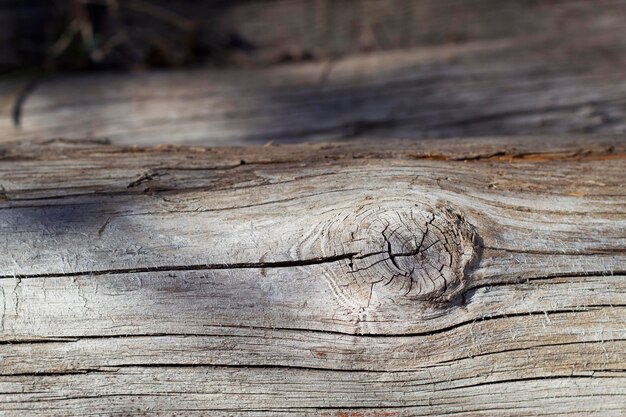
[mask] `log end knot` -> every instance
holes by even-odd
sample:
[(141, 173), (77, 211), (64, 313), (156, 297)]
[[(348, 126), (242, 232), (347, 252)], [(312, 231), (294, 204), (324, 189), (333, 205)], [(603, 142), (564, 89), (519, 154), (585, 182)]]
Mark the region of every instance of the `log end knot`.
[(463, 216), (446, 203), (422, 204), (399, 202), (381, 204), (371, 203), (360, 205), (356, 211), (342, 213), (334, 218), (326, 234), (326, 247), (342, 247), (343, 253), (353, 253), (351, 257), (342, 260), (340, 268), (332, 268), (329, 272), (338, 294), (345, 300), (362, 308), (379, 310), (390, 304), (398, 305), (408, 303), (413, 306), (434, 307), (453, 302), (466, 286), (467, 269), (474, 264), (479, 256), (477, 241), (478, 236), (473, 226), (467, 222)]

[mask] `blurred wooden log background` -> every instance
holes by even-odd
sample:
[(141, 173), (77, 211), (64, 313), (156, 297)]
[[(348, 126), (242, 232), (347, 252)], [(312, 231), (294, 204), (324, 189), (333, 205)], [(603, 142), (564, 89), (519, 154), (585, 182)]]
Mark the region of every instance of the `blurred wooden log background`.
[[(194, 43), (212, 64), (210, 68), (120, 75), (48, 76), (6, 80), (0, 88), (4, 94), (0, 134), (3, 140), (21, 138), (107, 138), (116, 143), (174, 143), (224, 145), (357, 138), (363, 136), (417, 138), (539, 133), (622, 133), (626, 128), (624, 121), (626, 90), (626, 42), (623, 27), (626, 20), (626, 2), (604, 0), (593, 2), (572, 0), (528, 1), (393, 0), (375, 1), (264, 1), (234, 2), (167, 2), (170, 10), (195, 24)], [(9, 40), (16, 33), (31, 45), (44, 38), (35, 25), (22, 24), (29, 19), (40, 19), (51, 5), (41, 1), (30, 13), (24, 3), (4, 1), (3, 20), (14, 13), (26, 20), (2, 26), (2, 63), (9, 67), (17, 53)], [(219, 57), (219, 68), (210, 60)]]
[[(128, 12), (122, 16), (141, 26), (135, 29), (147, 32), (156, 29), (167, 29), (157, 24), (164, 20), (175, 26), (187, 22), (195, 28), (194, 45), (209, 47), (216, 44), (229, 48), (229, 53), (246, 52), (251, 60), (265, 60), (271, 57), (289, 59), (315, 59), (335, 57), (358, 52), (452, 44), (517, 37), (528, 38), (548, 36), (564, 39), (575, 34), (587, 36), (620, 29), (625, 14), (623, 1), (613, 0), (584, 1), (580, 0), (474, 0), (470, 1), (460, 0), (280, 0), (210, 1), (188, 0), (177, 2), (158, 0), (131, 0), (124, 2), (105, 0), (78, 0), (107, 10), (96, 10), (98, 21), (106, 21), (109, 13), (105, 5), (115, 4)], [(39, 62), (56, 36), (64, 29), (71, 17), (63, 15), (74, 0), (60, 1), (32, 0), (28, 1), (2, 0), (0, 4), (0, 68)], [(124, 22), (108, 22), (121, 26)], [(163, 10), (148, 10), (157, 6)]]

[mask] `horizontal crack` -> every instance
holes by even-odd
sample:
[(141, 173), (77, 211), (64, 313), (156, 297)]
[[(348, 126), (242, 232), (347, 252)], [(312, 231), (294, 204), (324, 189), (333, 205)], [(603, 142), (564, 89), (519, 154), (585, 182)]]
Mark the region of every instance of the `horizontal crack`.
[(0, 280), (5, 279), (24, 279), (84, 276), (116, 275), (123, 274), (155, 272), (187, 271), (200, 270), (246, 269), (259, 269), (282, 268), (315, 265), (337, 262), (342, 260), (363, 259), (369, 257), (378, 255), (386, 252), (373, 252), (364, 254), (360, 253), (349, 253), (326, 257), (321, 257), (299, 260), (292, 260), (254, 263), (254, 262), (210, 264), (177, 265), (150, 267), (127, 268), (69, 272), (65, 273), (14, 274), (8, 275), (0, 275)]
[(64, 273), (17, 274), (5, 275), (1, 275), (0, 279), (17, 279), (66, 277), (81, 276), (91, 276), (155, 272), (187, 271), (198, 270), (242, 269), (254, 269), (283, 268), (313, 265), (336, 262), (342, 260), (348, 260), (357, 255), (356, 252), (328, 257), (322, 257), (300, 260), (294, 260), (254, 263), (203, 264), (185, 265), (178, 265), (151, 267), (125, 268), (90, 271), (80, 271)]
[[(450, 359), (440, 361), (435, 364), (424, 367), (425, 368), (429, 368), (443, 365), (456, 363), (466, 359), (473, 359), (478, 357), (482, 357), (501, 354), (508, 354), (513, 352), (526, 351), (544, 348), (592, 344), (598, 344), (603, 345), (607, 343), (618, 342), (626, 342), (626, 339), (613, 338), (609, 340), (588, 340), (568, 342), (549, 343), (526, 346), (515, 348), (509, 348), (501, 350), (486, 352)], [(607, 369), (602, 371), (608, 371)]]
[(489, 381), (474, 384), (448, 388), (441, 388), (440, 391), (456, 390), (464, 388), (473, 388), (492, 385), (509, 384), (521, 382), (525, 382), (547, 380), (562, 380), (567, 379), (571, 380), (582, 379), (593, 379), (616, 378), (614, 377), (606, 376), (584, 375), (545, 375), (547, 376), (542, 376), (519, 378)]
[(538, 276), (526, 276), (508, 280), (480, 283), (467, 287), (461, 295), (464, 300), (469, 293), (476, 292), (476, 290), (483, 288), (499, 287), (523, 284), (535, 281), (548, 280), (559, 278), (575, 278), (598, 277), (613, 277), (626, 276), (626, 270), (617, 270), (570, 272), (565, 272), (546, 274)]
[[(618, 309), (626, 309), (626, 304), (600, 304), (596, 305), (589, 305), (579, 308), (565, 308), (557, 310), (546, 310), (504, 314), (479, 317), (466, 320), (444, 327), (427, 331), (392, 334), (347, 332), (336, 330), (290, 327), (268, 327), (249, 325), (234, 325), (204, 326), (218, 328), (222, 330), (230, 328), (237, 329), (278, 332), (277, 331), (335, 335), (345, 337), (361, 337), (382, 339), (387, 338), (396, 338), (419, 337), (441, 334), (466, 326), (496, 320), (523, 317), (573, 314), (595, 311), (605, 308)], [(216, 336), (225, 336), (212, 334), (162, 333), (153, 333), (151, 334), (121, 335), (101, 335), (67, 336), (50, 340), (40, 339), (32, 339), (9, 341), (0, 341), (0, 345), (13, 344), (44, 343), (72, 343), (82, 339), (101, 339), (135, 337), (193, 337)], [(240, 335), (231, 335), (239, 337), (245, 337)]]
[(100, 368), (90, 368), (78, 369), (55, 371), (33, 372), (7, 373), (0, 373), (0, 377), (8, 377), (6, 376), (15, 377), (53, 377), (58, 376), (79, 375), (93, 373), (108, 373), (115, 372), (114, 368), (110, 370), (103, 369), (107, 367), (102, 367)]
[[(609, 342), (625, 342), (626, 339), (611, 339), (610, 341), (598, 340), (593, 340), (542, 344), (510, 349), (497, 350), (440, 361), (432, 364), (403, 369), (390, 369), (352, 368), (347, 369), (316, 366), (273, 364), (256, 364), (208, 363), (181, 363), (169, 362), (108, 364), (93, 368), (76, 368), (58, 371), (27, 372), (13, 373), (1, 373), (0, 376), (36, 376), (79, 375), (78, 374), (115, 372), (121, 368), (219, 368), (230, 369), (235, 368), (248, 369), (287, 369), (347, 373), (414, 373), (425, 369), (438, 367), (461, 362), (461, 361), (475, 358), (543, 348), (598, 344), (603, 345)], [(599, 369), (604, 372), (626, 372), (624, 369), (607, 369)], [(147, 336), (131, 336), (122, 337), (112, 336), (111, 338), (143, 338)], [(209, 338), (215, 335), (194, 335), (196, 337)], [(190, 337), (188, 336), (172, 335), (171, 337)], [(598, 371), (596, 368), (591, 371)]]
[(481, 245), (480, 248), (483, 249), (512, 253), (545, 255), (556, 256), (594, 256), (599, 255), (626, 254), (626, 248), (622, 247), (606, 248), (597, 248), (585, 249), (582, 251), (550, 250), (516, 249), (487, 246)]

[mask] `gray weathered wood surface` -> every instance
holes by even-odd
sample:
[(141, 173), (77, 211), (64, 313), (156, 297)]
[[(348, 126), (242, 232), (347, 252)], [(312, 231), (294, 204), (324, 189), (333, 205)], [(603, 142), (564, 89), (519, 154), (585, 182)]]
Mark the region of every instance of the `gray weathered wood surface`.
[[(361, 27), (371, 20), (378, 38), (400, 36), (399, 45), (414, 48), (309, 62), (240, 69), (205, 69), (125, 75), (94, 75), (40, 80), (31, 91), (21, 95), (21, 105), (1, 108), (0, 141), (22, 138), (108, 138), (115, 143), (151, 145), (161, 143), (208, 145), (237, 145), (322, 140), (350, 139), (367, 136), (415, 139), (430, 137), (573, 133), (622, 133), (626, 131), (626, 73), (624, 28), (626, 1), (599, 1), (499, 2), (496, 8), (488, 1), (434, 1), (420, 2), (336, 2), (280, 1), (246, 2), (224, 9), (221, 23), (248, 30), (245, 36), (260, 41), (259, 51), (273, 50), (291, 39), (304, 50), (317, 43), (328, 46), (327, 37), (339, 40), (344, 50), (357, 51)], [(328, 28), (349, 28), (349, 16), (362, 23), (346, 33)], [(460, 36), (464, 42), (445, 42), (446, 37)], [(7, 93), (24, 91), (19, 88), (7, 88)], [(331, 19), (324, 11), (336, 10)]]
[(0, 145), (0, 416), (59, 415), (316, 415), (320, 416), (513, 415), (624, 415), (626, 404), (626, 141), (620, 137), (554, 137), (294, 145), (247, 148), (123, 147), (96, 141), (46, 141)]

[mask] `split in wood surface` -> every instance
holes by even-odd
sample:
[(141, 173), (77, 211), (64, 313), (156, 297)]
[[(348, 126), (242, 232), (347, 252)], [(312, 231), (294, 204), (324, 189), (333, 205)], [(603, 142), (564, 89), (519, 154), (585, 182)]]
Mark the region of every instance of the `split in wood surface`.
[(428, 140), (420, 142), (374, 141), (368, 143), (308, 144), (249, 148), (125, 147), (98, 141), (50, 141), (10, 143), (0, 146), (0, 246), (0, 414), (11, 415), (256, 415), (389, 416), (440, 415), (620, 415), (626, 411), (626, 141), (607, 136)]

